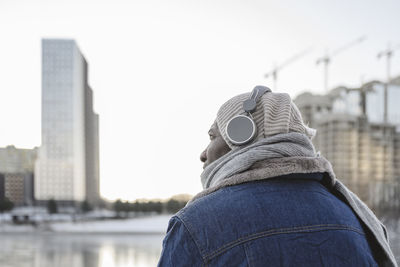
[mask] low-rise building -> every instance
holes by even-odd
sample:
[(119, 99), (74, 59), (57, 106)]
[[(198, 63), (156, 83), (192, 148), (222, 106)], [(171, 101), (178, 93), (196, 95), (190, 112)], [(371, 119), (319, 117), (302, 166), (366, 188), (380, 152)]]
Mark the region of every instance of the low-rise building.
[(34, 186), (34, 165), (37, 153), (37, 148), (31, 149), (19, 149), (13, 146), (8, 146), (4, 148), (0, 148), (0, 199), (8, 198), (11, 201), (16, 205), (32, 205), (34, 201), (34, 194), (33, 190)]

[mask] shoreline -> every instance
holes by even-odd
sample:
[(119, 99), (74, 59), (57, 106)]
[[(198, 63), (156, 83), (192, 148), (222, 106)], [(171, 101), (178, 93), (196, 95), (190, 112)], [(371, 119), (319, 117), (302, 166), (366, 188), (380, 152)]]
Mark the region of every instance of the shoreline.
[(0, 235), (5, 234), (67, 234), (71, 235), (88, 234), (94, 235), (96, 234), (119, 235), (161, 235), (165, 234), (167, 229), (169, 220), (172, 215), (159, 215), (157, 216), (150, 216), (126, 219), (116, 219), (98, 220), (73, 222), (69, 221), (65, 222), (43, 222), (36, 225), (26, 224), (18, 224), (6, 223), (0, 224)]
[(0, 232), (0, 237), (4, 235), (26, 235), (35, 236), (44, 235), (42, 236), (49, 235), (55, 235), (59, 236), (64, 235), (83, 235), (102, 236), (100, 235), (109, 236), (113, 236), (111, 235), (118, 236), (157, 236), (164, 235), (167, 233), (157, 232), (111, 232), (113, 231), (105, 232), (64, 232), (58, 231), (60, 232), (44, 231), (17, 231), (13, 232)]

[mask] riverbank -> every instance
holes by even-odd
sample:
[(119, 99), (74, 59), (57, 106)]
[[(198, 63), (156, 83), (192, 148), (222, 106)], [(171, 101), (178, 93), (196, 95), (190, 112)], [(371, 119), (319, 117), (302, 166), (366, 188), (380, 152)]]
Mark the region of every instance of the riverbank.
[(118, 234), (165, 234), (168, 226), (168, 222), (172, 215), (168, 214), (161, 215), (152, 215), (135, 218), (123, 219), (109, 219), (97, 221), (59, 222), (44, 222), (34, 225), (14, 225), (16, 224), (6, 222), (0, 223), (0, 233), (46, 233), (46, 232), (53, 233), (74, 233), (78, 234), (83, 233), (94, 234), (98, 233), (105, 234), (103, 233)]

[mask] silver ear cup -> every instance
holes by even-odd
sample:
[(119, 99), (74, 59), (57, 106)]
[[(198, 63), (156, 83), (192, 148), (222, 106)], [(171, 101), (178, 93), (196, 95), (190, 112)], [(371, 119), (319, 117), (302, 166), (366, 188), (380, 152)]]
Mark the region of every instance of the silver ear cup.
[(245, 144), (249, 142), (253, 139), (256, 134), (256, 126), (253, 120), (248, 116), (242, 115), (238, 115), (233, 118), (227, 123), (226, 130), (227, 136), (230, 141), (234, 144), (237, 145), (241, 145)]

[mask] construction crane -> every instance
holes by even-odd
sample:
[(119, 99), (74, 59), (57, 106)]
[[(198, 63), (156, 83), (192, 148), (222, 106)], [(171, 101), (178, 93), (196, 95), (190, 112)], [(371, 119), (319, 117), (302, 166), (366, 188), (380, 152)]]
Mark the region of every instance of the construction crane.
[(270, 72), (267, 73), (263, 76), (266, 78), (272, 77), (273, 81), (274, 90), (277, 90), (277, 86), (278, 72), (282, 70), (285, 67), (303, 57), (308, 54), (312, 51), (312, 48), (308, 48), (296, 54), (289, 58), (281, 64), (277, 66), (275, 65)]
[(378, 60), (382, 57), (386, 57), (386, 61), (387, 81), (384, 88), (384, 122), (387, 123), (388, 121), (388, 110), (387, 106), (388, 96), (388, 86), (390, 82), (391, 78), (390, 73), (391, 63), (391, 59), (394, 54), (394, 51), (400, 48), (400, 44), (392, 48), (391, 47), (389, 42), (387, 49), (379, 52), (377, 55)]
[(361, 43), (362, 42), (366, 39), (366, 36), (361, 36), (355, 40), (351, 42), (350, 42), (343, 46), (338, 48), (339, 49), (334, 50), (334, 52), (329, 55), (327, 50), (325, 56), (321, 57), (316, 60), (316, 65), (318, 65), (321, 63), (325, 64), (324, 65), (324, 89), (326, 93), (328, 90), (328, 69), (329, 65), (331, 62), (332, 57), (336, 56), (357, 44)]

